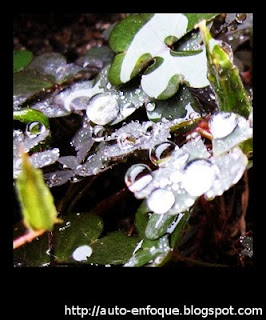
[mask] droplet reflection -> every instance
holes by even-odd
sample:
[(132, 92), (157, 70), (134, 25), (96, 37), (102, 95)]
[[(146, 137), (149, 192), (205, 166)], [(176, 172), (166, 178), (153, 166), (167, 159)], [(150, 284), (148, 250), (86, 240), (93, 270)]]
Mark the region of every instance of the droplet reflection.
[(130, 191), (135, 192), (137, 192), (141, 190), (147, 186), (152, 180), (151, 170), (147, 165), (143, 164), (138, 164), (131, 166), (126, 173), (125, 178), (125, 182)]

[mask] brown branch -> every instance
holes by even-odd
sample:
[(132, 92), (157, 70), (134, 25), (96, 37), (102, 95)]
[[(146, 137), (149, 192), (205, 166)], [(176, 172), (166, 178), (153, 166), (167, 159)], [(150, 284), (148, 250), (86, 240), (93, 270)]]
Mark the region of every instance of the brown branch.
[(13, 249), (16, 249), (25, 244), (33, 241), (36, 237), (40, 236), (46, 232), (46, 230), (42, 230), (34, 231), (32, 230), (30, 231), (24, 235), (21, 236), (13, 241)]

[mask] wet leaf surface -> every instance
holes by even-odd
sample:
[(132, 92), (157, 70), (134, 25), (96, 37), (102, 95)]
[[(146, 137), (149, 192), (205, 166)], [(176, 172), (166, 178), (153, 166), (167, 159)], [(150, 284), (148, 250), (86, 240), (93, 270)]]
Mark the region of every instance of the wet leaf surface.
[(135, 237), (130, 237), (122, 232), (117, 231), (109, 234), (106, 236), (95, 241), (91, 246), (93, 251), (91, 256), (87, 259), (86, 263), (90, 263), (104, 265), (120, 265), (125, 263), (130, 257), (139, 239)]

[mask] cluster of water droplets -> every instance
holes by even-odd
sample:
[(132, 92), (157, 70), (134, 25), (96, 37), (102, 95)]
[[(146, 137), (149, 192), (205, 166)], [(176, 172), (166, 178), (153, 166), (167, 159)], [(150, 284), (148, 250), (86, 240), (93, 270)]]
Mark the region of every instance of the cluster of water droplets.
[[(15, 180), (21, 171), (22, 167), (21, 168), (22, 163), (21, 152), (28, 152), (34, 147), (43, 142), (48, 136), (50, 132), (43, 124), (35, 121), (27, 124), (24, 133), (21, 129), (13, 130), (13, 176)], [(59, 157), (59, 148), (52, 148), (54, 149), (47, 150), (40, 152), (36, 152), (30, 156), (30, 160), (32, 164), (35, 168), (41, 168), (47, 166), (56, 162)]]
[[(125, 183), (138, 199), (142, 199), (146, 198), (149, 209), (156, 214), (170, 214), (174, 215), (188, 210), (194, 203), (198, 197), (204, 194), (207, 199), (211, 199), (227, 190), (241, 178), (247, 166), (247, 158), (238, 147), (233, 148), (230, 152), (222, 154), (218, 157), (213, 157), (209, 152), (199, 135), (180, 148), (176, 145), (169, 141), (165, 141), (154, 146), (149, 152), (151, 162), (159, 167), (158, 169), (153, 171), (145, 164), (136, 164), (129, 168), (125, 176)], [(228, 135), (229, 130), (226, 128)]]

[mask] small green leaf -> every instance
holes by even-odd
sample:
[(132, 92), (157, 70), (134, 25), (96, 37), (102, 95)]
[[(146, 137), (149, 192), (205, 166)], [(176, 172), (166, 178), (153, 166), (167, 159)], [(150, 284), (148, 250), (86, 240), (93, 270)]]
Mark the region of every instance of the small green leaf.
[(61, 222), (61, 220), (57, 218), (57, 211), (55, 207), (53, 197), (49, 189), (46, 185), (43, 178), (42, 171), (34, 168), (29, 160), (28, 155), (22, 152), (22, 170), (17, 179), (16, 184), (19, 199), (22, 211), (24, 222), (27, 227), (35, 231), (38, 230), (44, 230), (48, 231), (53, 229), (55, 223)]
[(75, 261), (72, 256), (74, 251), (79, 247), (85, 245), (91, 246), (91, 244), (95, 242), (100, 235), (103, 229), (103, 222), (100, 217), (89, 212), (90, 213), (76, 213), (68, 215), (64, 218), (64, 224), (59, 226), (55, 228), (54, 234), (55, 242), (55, 254), (57, 262), (71, 262)]
[(233, 62), (233, 55), (231, 47), (227, 44), (212, 38), (210, 32), (206, 26), (206, 22), (204, 20), (200, 22), (199, 26), (206, 49), (206, 52), (208, 64), (208, 78), (215, 92), (220, 110), (222, 111), (235, 112), (247, 119), (252, 109), (251, 102), (241, 80), (238, 69)]
[(123, 264), (131, 257), (132, 253), (135, 248), (139, 238), (134, 237), (130, 237), (120, 231), (116, 231), (111, 233), (104, 237), (99, 239), (91, 244), (92, 254), (85, 263), (92, 263), (104, 265), (109, 264), (114, 265)]
[(14, 73), (18, 72), (22, 70), (32, 61), (33, 57), (33, 55), (31, 51), (25, 50), (14, 50), (13, 53), (13, 71)]
[(14, 111), (13, 114), (13, 118), (14, 120), (18, 120), (24, 123), (29, 123), (35, 121), (37, 121), (41, 123), (47, 128), (49, 127), (49, 120), (42, 112), (32, 109), (29, 108), (18, 111)]

